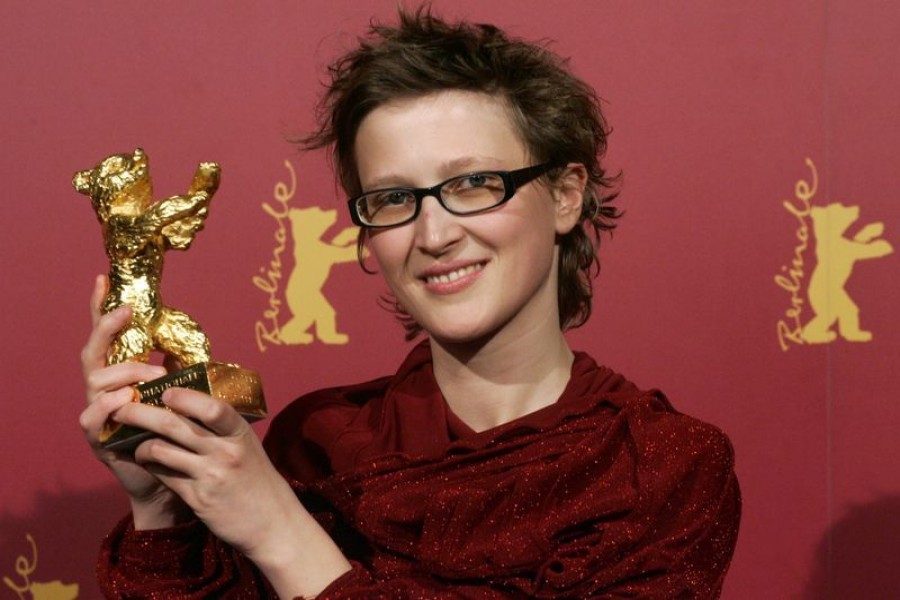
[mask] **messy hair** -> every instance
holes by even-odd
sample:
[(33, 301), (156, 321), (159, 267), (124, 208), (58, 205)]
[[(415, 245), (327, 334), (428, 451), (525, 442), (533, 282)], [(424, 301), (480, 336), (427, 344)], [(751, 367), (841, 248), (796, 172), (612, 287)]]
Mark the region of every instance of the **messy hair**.
[[(494, 25), (443, 21), (424, 6), (411, 13), (401, 8), (397, 25), (373, 23), (354, 49), (329, 66), (330, 81), (318, 107), (319, 129), (302, 141), (307, 148), (331, 147), (339, 182), (350, 197), (362, 193), (354, 147), (357, 132), (364, 118), (377, 108), (393, 101), (415, 98), (447, 90), (462, 90), (487, 94), (504, 100), (530, 156), (538, 163), (550, 162), (559, 166), (545, 175), (552, 185), (570, 162), (584, 165), (588, 177), (579, 224), (567, 234), (559, 236), (558, 295), (560, 328), (565, 329), (581, 326), (591, 315), (592, 279), (600, 269), (597, 253), (601, 232), (614, 230), (620, 213), (611, 203), (617, 195), (618, 175), (609, 177), (599, 161), (606, 149), (609, 130), (593, 89), (569, 71), (567, 61), (541, 45), (511, 38)], [(399, 305), (392, 302), (411, 339), (422, 330)], [(359, 242), (361, 249), (367, 233), (363, 228)]]

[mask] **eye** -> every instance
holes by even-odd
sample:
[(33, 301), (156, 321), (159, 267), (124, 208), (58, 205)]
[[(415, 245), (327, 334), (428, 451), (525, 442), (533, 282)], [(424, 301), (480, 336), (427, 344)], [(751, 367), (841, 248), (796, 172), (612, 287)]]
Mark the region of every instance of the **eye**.
[(412, 195), (405, 191), (394, 190), (396, 191), (390, 191), (379, 193), (376, 197), (376, 204), (379, 206), (399, 206), (407, 203), (412, 199)]
[(446, 184), (442, 191), (449, 195), (483, 198), (486, 191), (492, 196), (503, 192), (504, 184), (502, 178), (495, 173), (485, 172), (460, 176), (452, 180)]
[(368, 206), (368, 212), (371, 216), (383, 210), (390, 211), (407, 208), (415, 205), (415, 196), (407, 190), (386, 190), (373, 193), (366, 196), (366, 203)]
[(456, 188), (461, 190), (475, 188), (479, 188), (487, 186), (489, 183), (490, 177), (485, 174), (478, 173), (462, 177), (457, 182)]

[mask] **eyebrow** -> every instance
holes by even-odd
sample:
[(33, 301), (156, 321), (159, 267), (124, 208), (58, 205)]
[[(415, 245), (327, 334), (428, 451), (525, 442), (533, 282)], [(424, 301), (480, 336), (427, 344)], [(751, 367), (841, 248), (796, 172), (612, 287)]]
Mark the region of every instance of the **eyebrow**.
[[(442, 180), (475, 171), (506, 170), (500, 166), (502, 162), (499, 158), (487, 156), (464, 156), (445, 161), (441, 166), (441, 170), (444, 174)], [(396, 183), (409, 180), (405, 177), (392, 172), (371, 181), (368, 185), (364, 186), (364, 191), (371, 191), (380, 189), (401, 188), (411, 188), (420, 187), (410, 183)], [(441, 181), (435, 181), (429, 185), (435, 185)]]

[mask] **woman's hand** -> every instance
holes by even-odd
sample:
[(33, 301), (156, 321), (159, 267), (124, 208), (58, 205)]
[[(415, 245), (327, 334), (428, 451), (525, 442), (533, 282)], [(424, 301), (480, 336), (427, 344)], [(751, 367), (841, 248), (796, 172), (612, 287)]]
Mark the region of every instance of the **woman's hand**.
[[(281, 597), (312, 597), (352, 567), (328, 535), (304, 508), (290, 487), (273, 466), (249, 424), (228, 404), (191, 389), (169, 388), (161, 397), (170, 410), (133, 402), (132, 384), (162, 376), (164, 369), (140, 363), (126, 363), (105, 367), (106, 355), (115, 334), (130, 321), (130, 311), (123, 308), (101, 316), (100, 304), (106, 292), (106, 278), (99, 278), (92, 297), (93, 330), (82, 356), (89, 405), (82, 415), (81, 424), (87, 438), (99, 459), (108, 465), (131, 497), (136, 529), (165, 527), (193, 512), (217, 536), (255, 562)], [(106, 450), (98, 442), (99, 433), (107, 419), (137, 427), (159, 434), (137, 446), (133, 456)]]
[(230, 405), (194, 390), (171, 388), (163, 393), (162, 400), (171, 410), (167, 411), (137, 403), (130, 403), (118, 409), (115, 416), (117, 422), (152, 431), (160, 435), (139, 444), (133, 459), (180, 497), (217, 537), (233, 546), (258, 565), (282, 597), (314, 595), (342, 573), (350, 569), (350, 565), (327, 534), (304, 508), (289, 485), (273, 466), (251, 427)]
[(96, 457), (110, 469), (131, 499), (136, 528), (149, 529), (171, 526), (185, 517), (186, 508), (180, 499), (155, 476), (135, 461), (131, 454), (106, 449), (101, 446), (99, 436), (108, 420), (114, 420), (118, 409), (132, 403), (133, 390), (130, 386), (136, 383), (154, 379), (167, 373), (164, 368), (135, 362), (126, 362), (106, 367), (107, 353), (114, 337), (131, 319), (131, 308), (123, 307), (104, 315), (101, 311), (101, 304), (109, 286), (106, 276), (98, 276), (91, 298), (92, 331), (81, 355), (81, 360), (88, 405), (79, 418), (80, 426)]
[(163, 401), (172, 411), (163, 411), (136, 404), (122, 408), (116, 415), (117, 421), (153, 431), (161, 436), (139, 444), (134, 459), (181, 497), (217, 536), (249, 556), (280, 537), (280, 531), (300, 513), (306, 513), (288, 484), (274, 468), (249, 424), (229, 405), (197, 391), (172, 387), (161, 396)]

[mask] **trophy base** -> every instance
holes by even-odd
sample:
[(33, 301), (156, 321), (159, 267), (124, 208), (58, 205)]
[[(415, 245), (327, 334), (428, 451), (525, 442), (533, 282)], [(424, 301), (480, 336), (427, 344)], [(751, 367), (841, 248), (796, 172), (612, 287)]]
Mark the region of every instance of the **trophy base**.
[[(260, 378), (257, 372), (234, 365), (217, 362), (207, 362), (196, 364), (181, 370), (151, 381), (135, 385), (135, 401), (167, 409), (160, 398), (166, 389), (173, 387), (188, 388), (206, 393), (233, 406), (240, 415), (250, 422), (266, 418), (267, 412)], [(120, 451), (130, 451), (142, 442), (157, 434), (136, 427), (108, 422), (100, 436), (101, 445), (105, 448)]]

